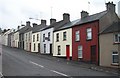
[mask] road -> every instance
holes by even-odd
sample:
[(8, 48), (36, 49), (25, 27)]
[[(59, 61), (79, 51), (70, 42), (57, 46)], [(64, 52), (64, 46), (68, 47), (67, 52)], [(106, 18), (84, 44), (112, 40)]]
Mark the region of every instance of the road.
[(104, 72), (96, 71), (89, 69), (81, 67), (77, 64), (73, 64), (69, 63), (66, 61), (59, 60), (60, 58), (53, 57), (48, 55), (42, 55), (34, 53), (26, 52), (26, 51), (14, 48), (7, 47), (3, 46), (3, 75), (6, 76), (62, 76), (66, 77), (79, 76), (116, 76), (113, 74), (106, 73)]

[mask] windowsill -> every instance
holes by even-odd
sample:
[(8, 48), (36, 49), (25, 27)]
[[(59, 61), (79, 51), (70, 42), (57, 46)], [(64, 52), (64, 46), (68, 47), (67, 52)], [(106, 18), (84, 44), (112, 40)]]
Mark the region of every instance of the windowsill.
[(86, 41), (91, 41), (93, 39), (86, 39)]
[(58, 42), (60, 41), (55, 41)]
[(65, 41), (67, 40), (62, 40)]
[(119, 64), (117, 63), (113, 63), (110, 65), (115, 66), (119, 66)]
[(80, 40), (75, 40), (75, 42), (80, 42)]
[(120, 42), (115, 42), (112, 44), (120, 44)]

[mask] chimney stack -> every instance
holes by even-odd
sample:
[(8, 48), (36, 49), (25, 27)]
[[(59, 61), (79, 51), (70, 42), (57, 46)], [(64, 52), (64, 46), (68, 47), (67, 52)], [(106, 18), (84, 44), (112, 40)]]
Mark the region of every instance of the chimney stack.
[(81, 18), (84, 18), (90, 15), (89, 14), (87, 11), (82, 11), (81, 14)]
[(41, 24), (44, 25), (46, 25), (46, 20), (41, 20)]
[(35, 23), (33, 23), (33, 27), (37, 26), (37, 24)]
[(115, 7), (116, 5), (112, 3), (114, 2), (109, 2), (107, 3), (106, 4), (107, 11), (114, 12), (115, 12)]
[(26, 26), (30, 26), (30, 21), (27, 21), (26, 24)]
[(18, 26), (17, 28), (19, 31), (20, 27), (20, 26)]
[(50, 25), (56, 22), (56, 19), (51, 18), (50, 21)]
[(63, 15), (63, 19), (64, 21), (68, 21), (69, 23), (70, 19), (70, 15), (68, 13), (64, 13)]

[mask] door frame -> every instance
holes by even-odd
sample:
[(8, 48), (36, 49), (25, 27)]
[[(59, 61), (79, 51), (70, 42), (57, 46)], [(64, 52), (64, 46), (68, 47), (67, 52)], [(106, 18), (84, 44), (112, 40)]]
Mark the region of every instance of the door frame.
[(70, 45), (66, 45), (66, 56), (67, 60), (70, 60)]

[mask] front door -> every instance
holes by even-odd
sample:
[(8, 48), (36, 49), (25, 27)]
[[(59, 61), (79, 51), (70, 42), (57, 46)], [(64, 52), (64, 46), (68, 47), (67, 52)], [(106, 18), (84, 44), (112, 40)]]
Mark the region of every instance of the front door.
[(66, 45), (66, 54), (67, 60), (70, 60), (70, 49), (69, 45)]
[(92, 46), (91, 47), (91, 63), (94, 63), (95, 65), (96, 61), (96, 45)]
[(38, 43), (38, 52), (40, 52), (40, 43)]
[(50, 55), (52, 55), (52, 44), (50, 44)]

